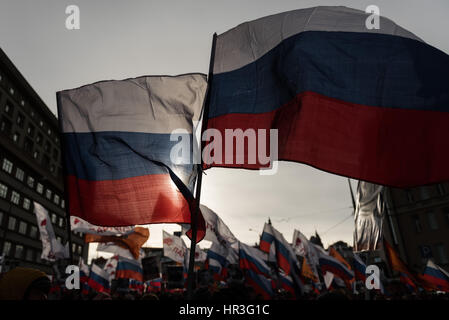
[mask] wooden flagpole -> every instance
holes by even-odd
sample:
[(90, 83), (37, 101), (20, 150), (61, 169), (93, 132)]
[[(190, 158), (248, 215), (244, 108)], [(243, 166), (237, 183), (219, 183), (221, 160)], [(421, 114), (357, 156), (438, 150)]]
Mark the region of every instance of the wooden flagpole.
[[(200, 140), (199, 144), (200, 148), (199, 152), (201, 160), (198, 166), (198, 176), (196, 186), (194, 208), (191, 213), (191, 225), (192, 233), (190, 250), (188, 274), (187, 285), (187, 297), (189, 300), (193, 300), (194, 280), (194, 268), (196, 244), (197, 232), (197, 218), (199, 210), (202, 182), (203, 165), (202, 152), (202, 141), (200, 136)], [(207, 90), (204, 104), (203, 113), (202, 126), (201, 131), (203, 131), (207, 128), (210, 100), (210, 96), (213, 73), (213, 69), (217, 34), (215, 32), (213, 36), (209, 69)]]

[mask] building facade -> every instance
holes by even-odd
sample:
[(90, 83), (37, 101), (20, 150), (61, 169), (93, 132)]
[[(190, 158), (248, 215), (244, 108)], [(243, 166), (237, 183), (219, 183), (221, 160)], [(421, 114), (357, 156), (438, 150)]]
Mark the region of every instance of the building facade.
[(449, 183), (438, 184), (407, 189), (390, 188), (386, 188), (386, 198), (387, 210), (384, 228), (388, 240), (401, 256), (403, 260), (413, 272), (422, 272), (424, 268), (428, 258), (432, 258), (434, 262), (449, 272)]
[[(63, 190), (62, 167), (59, 129), (57, 119), (0, 48), (0, 254), (3, 258), (2, 271), (6, 271), (15, 266), (31, 267), (40, 269), (48, 274), (53, 274), (52, 264), (40, 259), (42, 248), (39, 232), (33, 208), (33, 201), (40, 203), (48, 210), (56, 236), (65, 244), (67, 240), (65, 203)], [(84, 243), (81, 234), (72, 234), (72, 250), (76, 262), (80, 256), (86, 260), (88, 251), (88, 245)]]

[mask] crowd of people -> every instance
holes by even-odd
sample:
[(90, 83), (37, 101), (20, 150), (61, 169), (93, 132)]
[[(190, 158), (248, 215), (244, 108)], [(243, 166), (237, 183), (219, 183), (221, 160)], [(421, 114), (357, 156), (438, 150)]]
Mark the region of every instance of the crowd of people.
[[(0, 300), (89, 300), (93, 301), (102, 300), (125, 300), (136, 301), (141, 300), (164, 301), (179, 301), (187, 299), (187, 291), (183, 288), (152, 290), (146, 289), (141, 292), (134, 290), (113, 289), (110, 293), (93, 291), (83, 292), (83, 290), (68, 290), (63, 283), (58, 284), (52, 283), (46, 274), (36, 269), (18, 267), (0, 275)], [(423, 291), (411, 292), (399, 282), (393, 282), (386, 288), (389, 293), (382, 293), (378, 290), (367, 290), (361, 287), (354, 291), (344, 287), (332, 288), (324, 290), (319, 293), (315, 291), (310, 291), (295, 298), (291, 293), (283, 290), (275, 290), (273, 300), (344, 300), (348, 301), (367, 300), (449, 300), (449, 293)], [(205, 285), (197, 287), (194, 291), (193, 299), (200, 301), (247, 301), (262, 300), (262, 297), (255, 292), (252, 287), (248, 286), (242, 281), (231, 281), (224, 285)]]

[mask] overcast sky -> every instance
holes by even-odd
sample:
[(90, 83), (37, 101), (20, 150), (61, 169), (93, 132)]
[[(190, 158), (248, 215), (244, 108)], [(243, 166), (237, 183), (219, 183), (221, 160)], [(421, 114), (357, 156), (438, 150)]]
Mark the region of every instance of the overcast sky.
[[(280, 12), (319, 5), (343, 5), (363, 10), (370, 4), (378, 5), (381, 14), (414, 33), (428, 43), (449, 53), (449, 18), (449, 0), (435, 1), (377, 1), (227, 0), (157, 0), (102, 1), (24, 0), (0, 0), (0, 46), (52, 111), (56, 113), (55, 92), (102, 80), (117, 79), (157, 74), (172, 75), (194, 72), (207, 73), (213, 32), (221, 33), (243, 22)], [(342, 239), (352, 245), (353, 221), (350, 217), (352, 208), (347, 179), (296, 163), (281, 163), (276, 176), (262, 177), (257, 172), (232, 169), (209, 169), (203, 180), (202, 202), (218, 213), (240, 240), (247, 243), (256, 243), (267, 218), (271, 217), (274, 226), (290, 241), (295, 227), (310, 237), (317, 229), (326, 245)], [(65, 8), (72, 4), (79, 5), (81, 16), (81, 29), (68, 31), (65, 27)], [(149, 245), (162, 246), (162, 226), (151, 226)], [(180, 230), (178, 226), (164, 225), (166, 231)]]

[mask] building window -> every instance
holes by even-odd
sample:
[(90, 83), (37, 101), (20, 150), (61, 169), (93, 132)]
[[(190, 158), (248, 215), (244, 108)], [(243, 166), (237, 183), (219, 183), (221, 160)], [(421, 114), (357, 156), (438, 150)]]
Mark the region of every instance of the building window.
[(64, 219), (61, 217), (59, 217), (58, 222), (58, 226), (61, 228), (63, 228), (64, 224)]
[(8, 256), (10, 255), (11, 247), (11, 243), (7, 241), (4, 242), (3, 251), (3, 255)]
[(18, 143), (20, 138), (20, 134), (16, 133), (14, 133), (12, 138), (13, 142)]
[(16, 119), (16, 123), (19, 127), (23, 127), (24, 123), (24, 117), (23, 115), (19, 113)]
[(29, 235), (31, 238), (36, 238), (37, 236), (37, 227), (35, 226), (31, 226), (30, 230)]
[(0, 228), (3, 224), (3, 222), (4, 212), (0, 211)]
[(23, 207), (25, 210), (29, 210), (31, 206), (31, 203), (29, 199), (25, 197), (24, 198), (23, 203)]
[(76, 244), (74, 243), (72, 243), (72, 252), (75, 253), (76, 251)]
[(13, 163), (7, 159), (5, 158), (4, 158), (2, 166), (2, 169), (8, 173), (11, 174), (13, 167)]
[(4, 109), (6, 114), (10, 115), (11, 117), (13, 113), (13, 106), (8, 102), (6, 102), (5, 109)]
[(56, 205), (59, 205), (60, 197), (56, 194), (54, 194), (54, 200), (53, 200)]
[(20, 180), (21, 181), (25, 180), (24, 179), (24, 171), (22, 169), (18, 168), (16, 168), (16, 173), (15, 175), (16, 179)]
[(18, 192), (14, 191), (12, 191), (11, 198), (11, 202), (17, 205), (19, 204), (20, 200), (20, 194)]
[(445, 193), (445, 188), (444, 184), (438, 184), (438, 190), (440, 195), (444, 195)]
[(50, 171), (52, 174), (55, 170), (55, 166), (52, 164), (50, 167)]
[(27, 230), (27, 226), (26, 222), (22, 221), (20, 221), (19, 226), (18, 232), (21, 234), (25, 235)]
[(25, 137), (24, 145), (24, 149), (27, 153), (31, 154), (33, 151), (34, 144), (32, 140), (31, 139), (27, 137), (26, 139)]
[(42, 134), (40, 133), (38, 133), (36, 137), (36, 143), (40, 145), (41, 145), (43, 138)]
[(420, 220), (418, 216), (413, 216), (415, 217), (412, 217), (416, 233), (421, 233), (422, 231), (422, 226)]
[(34, 134), (34, 130), (35, 130), (34, 126), (30, 125), (29, 125), (27, 129), (27, 134), (32, 137)]
[(14, 231), (15, 230), (17, 221), (15, 217), (10, 216), (8, 222), (8, 229), (12, 231)]
[(22, 245), (16, 245), (15, 250), (15, 252), (14, 257), (18, 259), (21, 259), (23, 255), (23, 249), (24, 249)]
[(61, 208), (63, 208), (64, 210), (65, 206), (65, 201), (63, 198), (61, 201)]
[(26, 251), (26, 260), (29, 261), (33, 261), (34, 257), (34, 253), (33, 249), (29, 248)]
[(22, 99), (20, 102), (21, 106), (25, 106), (25, 101)]
[(438, 229), (438, 225), (435, 214), (432, 212), (427, 213), (429, 225), (431, 230), (436, 230)]
[(47, 133), (50, 137), (52, 132), (51, 130), (52, 129), (48, 129)]
[(0, 197), (5, 198), (6, 198), (8, 190), (8, 187), (5, 185), (1, 183), (0, 184)]
[(40, 127), (43, 127), (44, 124), (42, 120), (40, 120), (39, 123)]
[(48, 154), (50, 151), (51, 146), (50, 144), (47, 140), (44, 145), (44, 149)]
[(52, 191), (49, 189), (47, 189), (46, 192), (46, 198), (50, 200), (51, 200), (52, 195)]
[(9, 90), (10, 94), (13, 95), (14, 95), (15, 90), (11, 87)]
[(0, 131), (6, 133), (6, 136), (10, 137), (10, 133), (11, 133), (12, 126), (11, 122), (6, 119), (2, 119), (0, 126)]
[(83, 248), (82, 247), (81, 245), (78, 245), (78, 249), (77, 247), (78, 252), (77, 250), (78, 255), (81, 255), (82, 253)]
[(44, 193), (43, 192), (43, 185), (41, 183), (37, 183), (36, 191), (40, 194)]
[(39, 155), (39, 152), (38, 151), (34, 151), (33, 156), (34, 159), (38, 159)]
[(30, 188), (34, 188), (34, 181), (35, 181), (33, 177), (29, 176), (28, 176), (27, 180), (27, 184)]
[(446, 252), (444, 244), (440, 244), (436, 245), (436, 250), (439, 261), (440, 264), (444, 265), (449, 263), (447, 252)]
[(55, 213), (52, 213), (51, 216), (51, 222), (54, 224), (56, 224), (57, 220), (57, 217)]

